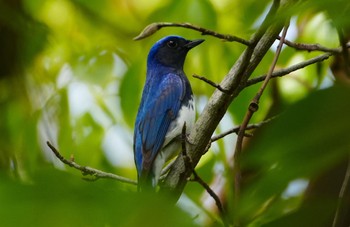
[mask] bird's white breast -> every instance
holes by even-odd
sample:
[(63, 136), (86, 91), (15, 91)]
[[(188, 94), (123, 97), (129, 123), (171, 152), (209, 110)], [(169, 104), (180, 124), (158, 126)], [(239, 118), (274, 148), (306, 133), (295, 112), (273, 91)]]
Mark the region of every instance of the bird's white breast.
[(161, 150), (156, 157), (153, 164), (153, 172), (154, 174), (153, 185), (157, 185), (157, 182), (160, 176), (161, 171), (165, 163), (166, 162), (177, 154), (177, 153), (181, 148), (181, 136), (184, 123), (186, 122), (186, 134), (188, 134), (193, 127), (195, 122), (195, 107), (193, 98), (192, 96), (187, 105), (182, 106), (178, 114), (176, 119), (170, 125), (168, 130)]
[(195, 122), (195, 109), (193, 97), (192, 96), (187, 105), (182, 106), (175, 121), (171, 123), (167, 132), (163, 146), (164, 147), (165, 146), (171, 141), (175, 138), (180, 136), (182, 133), (183, 126), (186, 121), (186, 133), (188, 134), (192, 128)]

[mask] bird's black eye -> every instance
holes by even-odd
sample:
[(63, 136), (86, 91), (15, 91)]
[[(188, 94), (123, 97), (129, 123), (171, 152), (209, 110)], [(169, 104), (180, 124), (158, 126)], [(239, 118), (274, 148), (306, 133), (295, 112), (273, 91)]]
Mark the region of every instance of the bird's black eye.
[(171, 48), (176, 48), (178, 44), (177, 43), (177, 42), (171, 40), (167, 42), (167, 46)]

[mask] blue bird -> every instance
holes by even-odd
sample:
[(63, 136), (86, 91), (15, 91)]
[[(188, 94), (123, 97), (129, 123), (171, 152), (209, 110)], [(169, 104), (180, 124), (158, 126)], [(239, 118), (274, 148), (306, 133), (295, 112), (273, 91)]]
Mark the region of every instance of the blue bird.
[(148, 55), (146, 80), (143, 91), (141, 102), (139, 107), (134, 130), (134, 157), (138, 175), (139, 188), (156, 188), (163, 167), (167, 161), (175, 156), (181, 148), (181, 135), (183, 126), (186, 121), (187, 133), (195, 123), (195, 114), (193, 94), (190, 84), (183, 70), (184, 61), (189, 50), (203, 42), (205, 40), (187, 40), (178, 36), (167, 36), (154, 44)]

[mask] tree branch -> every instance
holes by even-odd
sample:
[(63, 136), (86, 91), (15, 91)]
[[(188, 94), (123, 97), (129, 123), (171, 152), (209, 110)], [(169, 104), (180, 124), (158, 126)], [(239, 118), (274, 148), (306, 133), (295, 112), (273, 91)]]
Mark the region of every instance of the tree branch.
[[(193, 167), (196, 166), (207, 146), (215, 129), (226, 112), (229, 105), (245, 87), (248, 79), (276, 39), (283, 27), (284, 23), (281, 19), (277, 20), (273, 19), (275, 15), (289, 16), (285, 12), (289, 10), (294, 4), (294, 0), (285, 0), (280, 7), (279, 1), (275, 0), (271, 8), (262, 25), (250, 40), (250, 44), (236, 62), (220, 84), (223, 89), (231, 91), (229, 95), (216, 89), (209, 100), (205, 108), (192, 129), (188, 137), (189, 143), (186, 144), (187, 154), (191, 159)], [(178, 156), (165, 179), (160, 192), (170, 192), (173, 196), (175, 202), (181, 194), (186, 184), (187, 180), (192, 173), (192, 169), (186, 168), (183, 158)]]
[(47, 144), (49, 148), (50, 148), (57, 158), (65, 164), (76, 169), (81, 171), (83, 175), (90, 175), (95, 177), (96, 179), (105, 178), (116, 180), (125, 183), (133, 185), (137, 185), (137, 182), (133, 180), (123, 177), (110, 173), (103, 172), (103, 171), (86, 166), (82, 166), (74, 162), (75, 161), (68, 160), (62, 156), (56, 148), (48, 141), (47, 140)]
[(144, 29), (139, 35), (134, 38), (134, 40), (140, 40), (149, 36), (153, 34), (159, 30), (164, 27), (181, 27), (194, 30), (201, 32), (202, 35), (208, 35), (222, 39), (226, 41), (233, 42), (237, 42), (245, 45), (248, 46), (250, 45), (250, 42), (242, 38), (235, 36), (227, 34), (221, 34), (211, 30), (204, 28), (188, 23), (182, 23), (162, 22), (158, 22), (147, 25)]

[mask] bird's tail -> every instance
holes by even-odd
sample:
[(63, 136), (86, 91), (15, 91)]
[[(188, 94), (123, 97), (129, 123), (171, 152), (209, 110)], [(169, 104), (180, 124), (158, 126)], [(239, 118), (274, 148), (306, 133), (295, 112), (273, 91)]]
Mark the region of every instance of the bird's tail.
[(143, 171), (145, 172), (141, 172), (138, 177), (138, 191), (156, 191), (157, 183), (158, 183), (151, 171)]

